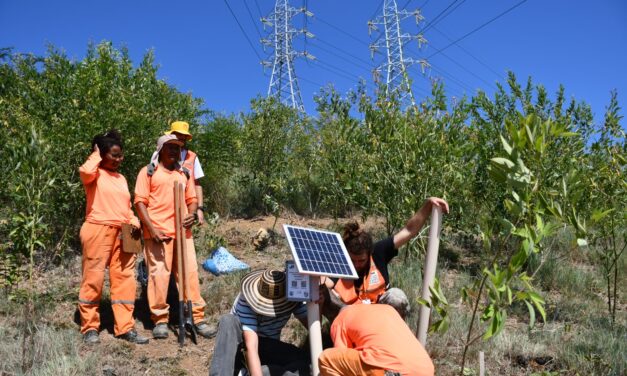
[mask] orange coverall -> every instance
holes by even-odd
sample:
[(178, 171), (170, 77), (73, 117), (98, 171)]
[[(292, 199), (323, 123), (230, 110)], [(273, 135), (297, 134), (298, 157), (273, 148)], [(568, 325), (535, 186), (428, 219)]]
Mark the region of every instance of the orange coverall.
[[(144, 227), (144, 252), (148, 270), (148, 286), (147, 291), (152, 321), (156, 324), (168, 322), (169, 306), (166, 301), (171, 272), (177, 277), (177, 267), (175, 253), (175, 213), (173, 187), (175, 181), (185, 184), (185, 200), (187, 206), (197, 201), (193, 174), (188, 180), (183, 172), (176, 170), (171, 171), (160, 165), (155, 170), (152, 176), (148, 176), (147, 167), (141, 168), (136, 181), (134, 204), (143, 203), (146, 207), (148, 214), (153, 225), (157, 229), (173, 239), (159, 243), (152, 240), (148, 229)], [(186, 230), (185, 239), (187, 248), (186, 261), (186, 281), (190, 295), (188, 299), (192, 301), (192, 313), (196, 325), (204, 320), (204, 308), (206, 304), (200, 294), (198, 267), (192, 234), (191, 230)], [(183, 214), (187, 214), (186, 206)]]
[(355, 304), (343, 308), (331, 326), (331, 334), (334, 344), (334, 348), (324, 350), (319, 359), (320, 372), (322, 376), (350, 376), (364, 375), (375, 376), (383, 375), (385, 370), (390, 370), (398, 372), (404, 376), (434, 376), (434, 366), (428, 354), (401, 317), (394, 308), (386, 304)]
[(109, 266), (111, 304), (114, 316), (114, 335), (121, 335), (134, 328), (133, 312), (134, 308), (136, 287), (134, 271), (136, 255), (122, 252), (120, 234), (121, 223), (131, 224), (139, 228), (139, 221), (133, 214), (127, 182), (123, 175), (99, 168), (99, 164), (102, 160), (99, 152), (93, 152), (79, 169), (80, 177), (86, 191), (86, 218), (80, 232), (80, 237), (83, 251), (82, 264), (82, 276), (78, 307), (81, 319), (81, 333), (94, 329), (98, 331), (100, 324), (99, 305), (103, 289), (105, 270)]

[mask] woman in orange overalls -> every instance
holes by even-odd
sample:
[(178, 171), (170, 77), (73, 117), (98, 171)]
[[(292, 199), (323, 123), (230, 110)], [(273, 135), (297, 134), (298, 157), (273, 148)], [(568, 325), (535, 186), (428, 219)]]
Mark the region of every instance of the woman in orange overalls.
[(82, 278), (78, 301), (78, 307), (81, 319), (81, 331), (85, 343), (91, 344), (98, 343), (100, 322), (99, 308), (105, 275), (105, 269), (109, 267), (111, 303), (114, 316), (114, 332), (117, 337), (133, 343), (142, 344), (148, 343), (148, 339), (139, 335), (134, 328), (133, 314), (136, 288), (134, 270), (136, 254), (122, 252), (121, 237), (121, 227), (122, 223), (131, 224), (139, 232), (139, 221), (132, 211), (129, 191), (126, 179), (118, 171), (123, 159), (123, 147), (120, 134), (114, 129), (102, 135), (97, 135), (92, 142), (92, 152), (86, 161), (79, 169), (80, 177), (86, 191), (86, 217), (79, 233), (83, 250), (82, 265)]

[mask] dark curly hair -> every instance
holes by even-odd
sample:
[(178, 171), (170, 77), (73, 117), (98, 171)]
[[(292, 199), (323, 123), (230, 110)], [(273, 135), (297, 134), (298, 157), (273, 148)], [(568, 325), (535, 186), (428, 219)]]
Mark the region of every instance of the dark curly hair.
[(354, 255), (362, 255), (366, 253), (371, 254), (373, 250), (373, 243), (371, 235), (362, 229), (356, 221), (350, 221), (344, 227), (343, 235), (342, 237), (345, 245), (348, 252)]
[(115, 129), (111, 129), (105, 133), (96, 135), (93, 139), (91, 146), (93, 151), (94, 145), (98, 145), (98, 147), (102, 156), (106, 155), (113, 146), (118, 146), (123, 149), (122, 137), (119, 131)]

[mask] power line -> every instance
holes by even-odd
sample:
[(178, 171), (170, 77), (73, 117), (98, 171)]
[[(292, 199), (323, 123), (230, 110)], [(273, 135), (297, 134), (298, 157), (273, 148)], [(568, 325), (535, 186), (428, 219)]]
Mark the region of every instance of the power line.
[[(455, 43), (458, 48), (459, 48), (464, 52), (493, 73), (500, 79), (504, 79), (503, 78), (502, 74), (498, 72), (473, 54), (468, 50), (461, 45), (457, 43)], [(454, 41), (449, 36), (434, 26), (433, 29), (446, 38), (450, 42)]]
[[(459, 7), (467, 0), (463, 0), (458, 3), (456, 2), (460, 0), (455, 0), (435, 17), (432, 21), (425, 26), (420, 32), (423, 33), (431, 28), (435, 28), (435, 25), (443, 20), (455, 11)], [(496, 88), (493, 83), (486, 80), (481, 77), (477, 74), (473, 72), (463, 65), (453, 59), (449, 56), (443, 53), (444, 57), (452, 62), (460, 68), (494, 89)], [(428, 43), (432, 46), (437, 49), (437, 47), (431, 43)], [(454, 78), (451, 74), (450, 76)], [(453, 7), (451, 6), (456, 5)]]
[(336, 30), (360, 43), (365, 44), (363, 45), (369, 46), (369, 43), (361, 39), (330, 23), (316, 16), (314, 17), (319, 21)]
[(440, 18), (436, 21), (436, 20), (430, 23), (421, 30), (421, 33), (424, 33), (442, 21), (451, 14), (465, 2), (467, 0), (463, 0), (459, 3)]
[(443, 10), (437, 15), (419, 31), (419, 33), (423, 33), (425, 29), (426, 29), (432, 24), (437, 21), (437, 19), (443, 15), (446, 11), (456, 3), (460, 0), (455, 0), (451, 3)]
[(461, 41), (467, 37), (480, 30), (484, 27), (518, 7), (528, 0), (523, 0), (491, 19), (484, 23), (478, 27), (467, 33), (463, 36), (452, 42), (445, 47), (440, 49), (426, 58), (429, 59)]
[[(430, 61), (429, 64), (434, 70), (439, 71), (444, 75), (445, 75), (451, 80), (455, 82), (461, 88), (465, 90), (473, 91), (470, 85), (465, 83), (455, 76), (441, 68), (438, 68), (433, 64)], [(466, 69), (463, 65), (462, 68), (466, 70), (471, 74), (475, 76), (481, 80), (485, 82), (482, 78), (471, 72)], [(420, 59), (417, 55), (408, 53), (410, 52), (408, 50), (407, 56), (415, 58)], [(454, 63), (461, 66), (461, 65), (449, 57)], [(488, 85), (492, 85), (489, 82)], [(448, 57), (447, 55), (444, 56)]]
[(379, 5), (378, 6), (375, 10), (371, 17), (368, 19), (373, 19), (379, 12), (383, 4), (384, 0), (380, 0), (382, 1), (379, 1)]
[(260, 61), (263, 60), (255, 48), (252, 42), (245, 31), (235, 14), (230, 6), (227, 1), (228, 0), (224, 0), (224, 2), (229, 10), (233, 18), (234, 18), (240, 29), (244, 35), (250, 46), (253, 51)]
[[(466, 67), (455, 60), (448, 55), (442, 52), (442, 55), (447, 59), (459, 67), (466, 72), (470, 74), (484, 83), (493, 88), (491, 89), (496, 89), (496, 88), (494, 84), (495, 83), (489, 82), (470, 70)], [(432, 43), (431, 45), (435, 48), (437, 48)]]
[(335, 71), (340, 73), (345, 76), (345, 78), (351, 79), (352, 80), (356, 79), (358, 81), (362, 78), (356, 75), (355, 75), (351, 72), (345, 70), (332, 64), (319, 60), (321, 59), (317, 59), (313, 61), (323, 65), (335, 70)]
[(472, 87), (454, 76), (442, 68), (438, 66), (434, 65), (431, 65), (431, 69), (436, 72), (440, 73), (441, 76), (446, 77), (453, 83), (463, 90), (466, 90), (471, 92), (473, 91)]
[[(304, 21), (304, 30), (307, 30), (308, 20), (308, 18), (305, 14)], [(304, 40), (303, 49), (305, 51), (307, 51), (307, 42), (308, 38), (305, 36)], [(308, 1), (306, 0), (304, 0), (304, 4), (303, 9), (304, 7), (305, 11), (308, 11)]]
[(243, 1), (243, 2), (245, 6), (252, 23), (253, 23), (254, 26), (260, 39), (262, 39), (263, 38), (259, 29), (258, 28), (257, 23), (254, 19), (246, 0)]
[(367, 67), (367, 68), (362, 65), (348, 59), (330, 50), (320, 46), (310, 41), (310, 45), (328, 53), (334, 56), (358, 67), (367, 71), (369, 71), (374, 67)]
[(375, 66), (372, 61), (367, 60), (353, 54), (343, 49), (323, 40), (318, 37), (315, 40), (324, 44), (340, 52), (345, 55), (349, 56), (357, 61), (370, 68), (374, 68)]
[(297, 79), (301, 81), (303, 81), (316, 86), (321, 87), (326, 86), (324, 85), (319, 83), (305, 78), (300, 76), (297, 76)]
[(259, 14), (259, 17), (262, 18), (263, 16), (262, 12), (257, 0), (254, 0), (255, 4)]

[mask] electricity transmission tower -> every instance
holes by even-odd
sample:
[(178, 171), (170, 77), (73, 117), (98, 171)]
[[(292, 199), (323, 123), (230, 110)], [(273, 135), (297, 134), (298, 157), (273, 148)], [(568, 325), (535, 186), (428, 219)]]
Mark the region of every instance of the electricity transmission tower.
[(273, 29), (266, 38), (261, 40), (262, 46), (273, 49), (273, 59), (261, 62), (264, 67), (272, 67), (272, 72), (267, 95), (275, 97), (281, 102), (304, 113), (304, 108), (296, 74), (294, 68), (294, 59), (301, 56), (313, 59), (314, 57), (306, 52), (298, 52), (293, 49), (292, 43), (293, 37), (302, 34), (306, 38), (314, 36), (303, 28), (299, 30), (292, 25), (291, 20), (294, 16), (303, 13), (307, 18), (314, 15), (306, 9), (290, 7), (287, 0), (276, 0), (274, 11), (267, 17), (261, 19), (263, 24)]
[(404, 57), (403, 48), (410, 40), (417, 40), (420, 49), (427, 42), (422, 34), (412, 35), (401, 31), (401, 20), (411, 17), (415, 17), (416, 24), (420, 23), (424, 18), (418, 9), (412, 12), (404, 10), (399, 11), (395, 0), (384, 0), (382, 14), (368, 22), (369, 34), (373, 31), (379, 31), (379, 26), (383, 26), (383, 30), (379, 34), (378, 38), (370, 45), (371, 57), (381, 48), (386, 50), (387, 58), (373, 71), (375, 83), (380, 83), (382, 73), (385, 72), (385, 92), (387, 97), (396, 96), (402, 107), (415, 106), (415, 99), (412, 91), (407, 68), (411, 65), (417, 63), (421, 65), (423, 72), (428, 65), (427, 61)]

